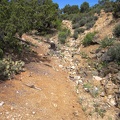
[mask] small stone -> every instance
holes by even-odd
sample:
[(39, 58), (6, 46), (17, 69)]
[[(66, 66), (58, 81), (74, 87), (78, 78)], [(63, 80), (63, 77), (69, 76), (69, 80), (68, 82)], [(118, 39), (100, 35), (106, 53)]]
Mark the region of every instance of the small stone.
[(82, 80), (78, 80), (78, 84), (82, 84), (84, 82)]
[(3, 100), (1, 103), (0, 101), (0, 107), (4, 105), (4, 104)]
[(71, 69), (75, 69), (75, 66), (72, 66)]
[(108, 98), (111, 99), (112, 97), (112, 95), (108, 95)]
[(6, 112), (7, 116), (9, 113), (10, 112)]
[(98, 76), (93, 76), (94, 79), (99, 81), (103, 79), (102, 78)]
[(63, 65), (59, 65), (60, 68), (63, 68)]
[(72, 113), (76, 116), (80, 115), (79, 114), (79, 113), (80, 112), (76, 111)]
[(11, 111), (12, 110), (15, 108), (11, 107)]
[(111, 95), (109, 95), (108, 98), (107, 102), (112, 106), (115, 106), (116, 104), (115, 98)]
[(77, 88), (76, 93), (79, 94), (79, 90)]
[(76, 80), (78, 80), (82, 77), (78, 76), (74, 76), (75, 81)]
[(85, 91), (88, 92), (89, 92), (89, 89), (88, 88), (84, 88)]
[(57, 104), (53, 103), (53, 105), (56, 109), (57, 105)]
[(16, 91), (17, 94), (19, 94), (19, 91)]
[(105, 93), (103, 92), (99, 95), (102, 97), (106, 96), (105, 95)]
[(110, 102), (112, 106), (115, 106), (116, 104), (115, 100), (113, 99), (111, 99)]
[(32, 112), (33, 116), (36, 112), (34, 111)]

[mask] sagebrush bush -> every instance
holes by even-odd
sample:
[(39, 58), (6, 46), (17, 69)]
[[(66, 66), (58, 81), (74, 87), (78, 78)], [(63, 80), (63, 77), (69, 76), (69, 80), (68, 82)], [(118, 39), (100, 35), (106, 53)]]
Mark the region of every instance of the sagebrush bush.
[(80, 35), (80, 33), (84, 33), (85, 29), (83, 28), (79, 28), (74, 30), (79, 33)]
[(75, 29), (80, 27), (79, 23), (74, 24), (72, 25), (72, 29)]
[(83, 40), (82, 43), (85, 47), (90, 45), (93, 44), (93, 41), (92, 41), (96, 33), (97, 32), (92, 32), (94, 33), (88, 33)]
[(117, 24), (114, 29), (113, 32), (116, 37), (120, 37), (120, 24)]
[(9, 58), (5, 58), (2, 60), (0, 60), (0, 79), (5, 80), (5, 79), (9, 79), (13, 78), (13, 75), (17, 74), (23, 71), (24, 71), (24, 67), (23, 69), (24, 65), (24, 62), (22, 61), (13, 61), (13, 60)]
[(108, 7), (104, 8), (104, 10), (106, 13), (111, 12), (113, 11), (113, 7), (111, 6), (112, 7)]
[(73, 38), (77, 39), (78, 37), (78, 32), (76, 31), (74, 31)]
[(105, 48), (105, 47), (113, 45), (114, 41), (114, 38), (110, 38), (106, 37), (100, 42), (100, 47)]
[(61, 44), (65, 44), (66, 42), (67, 37), (70, 35), (70, 30), (66, 28), (65, 28), (61, 29), (61, 30), (58, 34), (58, 40)]
[(79, 26), (81, 27), (85, 25), (87, 23), (87, 19), (83, 18), (79, 21)]
[(119, 62), (120, 62), (120, 43), (118, 44), (116, 44), (107, 51), (107, 53), (112, 59), (113, 60)]
[(81, 18), (82, 17), (78, 14), (75, 14), (72, 19), (72, 24), (74, 24), (78, 22)]
[(94, 16), (94, 18), (93, 18), (95, 21), (98, 20), (98, 16)]
[(118, 2), (114, 2), (113, 7), (113, 16), (116, 18), (120, 18), (120, 1)]
[(86, 29), (88, 30), (94, 26), (95, 22), (96, 21), (90, 21), (92, 22), (88, 22), (86, 25)]
[(0, 60), (3, 56), (3, 51), (4, 50), (0, 49)]
[(94, 20), (94, 16), (93, 15), (91, 16), (86, 17), (87, 21), (87, 23), (88, 23)]

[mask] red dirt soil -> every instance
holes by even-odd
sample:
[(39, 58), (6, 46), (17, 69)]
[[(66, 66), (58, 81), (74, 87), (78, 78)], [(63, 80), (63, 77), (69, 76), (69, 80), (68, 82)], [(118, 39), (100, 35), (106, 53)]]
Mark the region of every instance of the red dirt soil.
[[(15, 79), (6, 81), (7, 82), (2, 82), (0, 85), (0, 102), (4, 101), (4, 103), (0, 108), (0, 120), (86, 120), (86, 117), (84, 113), (81, 108), (80, 104), (78, 102), (78, 98), (75, 92), (75, 86), (73, 82), (68, 79), (68, 75), (65, 71), (60, 68), (59, 67), (59, 59), (49, 57), (47, 61), (41, 62), (42, 61), (36, 62), (32, 62), (26, 65), (26, 72), (24, 72), (19, 75), (15, 76)], [(43, 43), (39, 43), (35, 42), (38, 46), (38, 47), (33, 49), (38, 53), (39, 56), (44, 57), (44, 55), (47, 51), (47, 44)], [(32, 39), (33, 42), (35, 40), (32, 37), (24, 35), (24, 38)]]

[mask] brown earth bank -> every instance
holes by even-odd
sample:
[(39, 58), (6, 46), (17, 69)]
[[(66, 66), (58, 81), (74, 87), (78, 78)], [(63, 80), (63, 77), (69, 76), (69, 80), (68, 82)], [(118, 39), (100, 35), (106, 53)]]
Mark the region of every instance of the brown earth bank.
[(32, 62), (26, 65), (26, 72), (22, 73), (18, 75), (12, 80), (5, 81), (0, 83), (0, 120), (86, 120), (86, 118), (85, 114), (82, 110), (81, 107), (78, 102), (78, 98), (75, 92), (75, 84), (68, 79), (68, 73), (64, 70), (62, 70), (59, 66), (60, 61), (56, 58), (51, 58), (51, 57), (46, 55), (46, 54), (48, 50), (48, 44), (46, 44), (42, 42), (39, 43), (35, 41), (31, 37), (24, 35), (23, 37), (28, 39), (29, 38), (33, 43), (37, 45), (37, 48), (32, 48), (39, 54), (37, 55), (44, 59), (41, 60), (36, 62), (35, 60)]

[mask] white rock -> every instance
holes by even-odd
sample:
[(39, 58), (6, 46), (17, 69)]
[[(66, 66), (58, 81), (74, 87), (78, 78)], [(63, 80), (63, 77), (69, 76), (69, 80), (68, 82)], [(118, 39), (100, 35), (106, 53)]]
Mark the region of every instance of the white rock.
[(19, 92), (20, 91), (16, 91), (17, 95)]
[(102, 78), (98, 76), (93, 76), (94, 79), (99, 81), (103, 79)]
[(79, 84), (82, 84), (84, 82), (82, 80), (78, 80)]
[(54, 102), (53, 105), (56, 109), (57, 105), (56, 102), (55, 104)]
[(106, 96), (105, 95), (105, 93), (103, 92), (99, 95), (102, 97)]
[(32, 112), (33, 116), (36, 112), (34, 111)]
[(59, 65), (60, 68), (63, 68), (63, 65)]
[(115, 106), (116, 104), (115, 100), (113, 99), (111, 99), (110, 102), (112, 106)]
[(76, 93), (79, 94), (79, 90), (77, 88)]
[(78, 80), (82, 77), (79, 76), (74, 76), (74, 79)]
[(4, 105), (4, 104), (3, 100), (1, 103), (0, 101), (0, 107)]
[(71, 69), (75, 69), (75, 66), (72, 66)]

